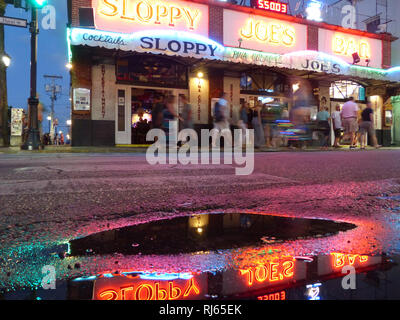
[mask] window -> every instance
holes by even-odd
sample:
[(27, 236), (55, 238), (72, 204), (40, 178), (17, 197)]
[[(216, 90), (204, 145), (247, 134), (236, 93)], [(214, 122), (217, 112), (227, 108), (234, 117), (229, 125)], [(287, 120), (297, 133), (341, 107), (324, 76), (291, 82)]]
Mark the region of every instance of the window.
[(117, 61), (117, 83), (124, 83), (162, 87), (179, 88), (187, 88), (188, 84), (187, 71), (187, 67), (171, 59), (159, 57), (135, 55), (128, 58), (121, 59)]
[(354, 97), (356, 101), (357, 100), (361, 100), (361, 101), (365, 100), (365, 88), (356, 83), (349, 81), (337, 81), (333, 83), (332, 82), (330, 89), (330, 97), (334, 99), (346, 99), (350, 97)]

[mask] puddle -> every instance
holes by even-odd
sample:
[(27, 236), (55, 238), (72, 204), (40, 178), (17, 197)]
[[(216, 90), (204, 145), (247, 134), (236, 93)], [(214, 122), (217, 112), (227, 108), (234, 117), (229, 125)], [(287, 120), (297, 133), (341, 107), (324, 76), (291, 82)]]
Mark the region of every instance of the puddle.
[[(159, 273), (147, 271), (127, 270), (116, 273), (106, 272), (88, 277), (82, 277), (67, 281), (57, 281), (57, 290), (29, 290), (0, 294), (0, 299), (15, 299), (38, 300), (54, 299), (71, 300), (91, 299), (96, 300), (221, 300), (225, 299), (236, 300), (319, 300), (400, 299), (400, 289), (399, 268), (400, 256), (389, 257), (385, 256), (370, 256), (333, 252), (327, 255), (323, 255), (303, 257), (285, 256), (271, 256), (270, 261), (250, 267), (201, 272), (193, 272), (177, 273), (169, 272)], [(342, 287), (343, 274), (341, 269), (345, 266), (352, 266), (355, 271), (354, 289), (346, 289)]]
[(160, 220), (132, 226), (109, 230), (70, 241), (70, 252), (72, 256), (119, 253), (124, 254), (174, 254), (229, 249), (253, 246), (312, 237), (322, 237), (356, 228), (354, 224), (317, 219), (294, 218), (261, 214), (216, 213), (212, 214), (204, 214)]

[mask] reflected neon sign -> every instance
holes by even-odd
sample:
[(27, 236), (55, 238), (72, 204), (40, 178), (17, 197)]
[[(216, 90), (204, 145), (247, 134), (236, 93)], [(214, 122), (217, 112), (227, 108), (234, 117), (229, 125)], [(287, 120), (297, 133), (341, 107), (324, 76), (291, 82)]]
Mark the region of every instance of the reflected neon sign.
[(332, 266), (335, 268), (340, 268), (346, 265), (354, 265), (357, 261), (361, 264), (366, 263), (368, 260), (368, 256), (364, 255), (352, 254), (346, 254), (333, 252), (332, 254), (331, 252), (332, 260)]
[(279, 261), (271, 261), (267, 263), (254, 267), (239, 270), (240, 274), (245, 277), (247, 285), (251, 286), (256, 283), (275, 282), (283, 281), (287, 279), (293, 278), (294, 274), (294, 260), (288, 260), (283, 262)]
[(102, 300), (167, 300), (190, 299), (200, 294), (200, 289), (194, 278), (189, 279), (183, 285), (173, 281), (157, 281), (153, 282), (149, 281), (142, 281), (133, 284), (115, 288), (115, 287), (103, 289), (98, 294), (96, 298)]

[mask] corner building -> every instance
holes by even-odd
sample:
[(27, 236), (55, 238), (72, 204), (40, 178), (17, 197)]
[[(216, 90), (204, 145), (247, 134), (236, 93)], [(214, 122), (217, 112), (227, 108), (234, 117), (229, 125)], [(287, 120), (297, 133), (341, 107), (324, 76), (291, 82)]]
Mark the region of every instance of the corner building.
[[(295, 87), (311, 98), (308, 102), (315, 115), (323, 104), (333, 111), (337, 103), (342, 104), (348, 96), (353, 96), (362, 107), (368, 98), (373, 102), (375, 121), (379, 142), (384, 145), (391, 145), (391, 104), (387, 103), (396, 92), (400, 78), (400, 68), (391, 66), (391, 43), (397, 39), (389, 34), (376, 34), (312, 21), (288, 15), (281, 5), (276, 5), (273, 11), (260, 8), (245, 7), (217, 1), (197, 0), (68, 0), (69, 25), (67, 35), (70, 62), (74, 66), (71, 70), (72, 126), (72, 145), (78, 146), (146, 145), (145, 135), (151, 126), (151, 111), (158, 94), (186, 95), (191, 103), (195, 129), (212, 128), (212, 107), (222, 91), (227, 93), (231, 122), (236, 125), (239, 115), (240, 102), (246, 101), (253, 105), (259, 100), (264, 103), (293, 105)], [(360, 61), (354, 65), (353, 53), (357, 53)], [(180, 111), (179, 98), (175, 110)]]

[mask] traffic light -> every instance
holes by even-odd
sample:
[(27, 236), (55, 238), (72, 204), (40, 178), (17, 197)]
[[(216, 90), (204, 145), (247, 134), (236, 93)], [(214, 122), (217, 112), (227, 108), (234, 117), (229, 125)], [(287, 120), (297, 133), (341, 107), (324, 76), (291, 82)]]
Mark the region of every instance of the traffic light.
[(29, 0), (29, 3), (34, 7), (41, 8), (47, 5), (47, 0)]

